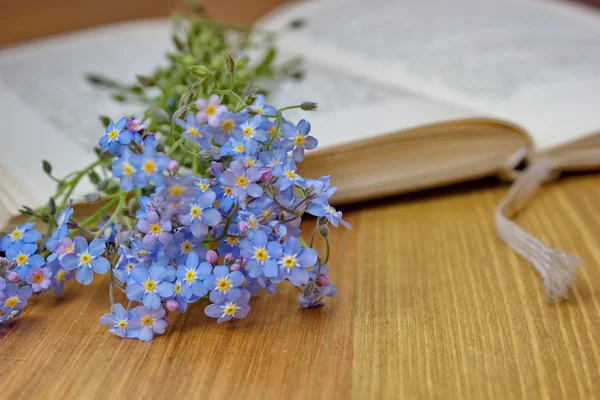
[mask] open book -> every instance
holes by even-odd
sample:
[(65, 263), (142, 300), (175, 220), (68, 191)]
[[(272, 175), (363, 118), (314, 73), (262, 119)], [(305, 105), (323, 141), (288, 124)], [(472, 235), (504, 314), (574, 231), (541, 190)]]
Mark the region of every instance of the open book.
[[(500, 236), (545, 276), (549, 298), (561, 297), (579, 260), (544, 246), (506, 218), (533, 189), (558, 171), (598, 168), (600, 105), (600, 17), (593, 9), (546, 0), (323, 0), (291, 3), (277, 9), (257, 24), (264, 29), (277, 31), (282, 57), (303, 56), (307, 76), (300, 82), (283, 82), (274, 90), (270, 102), (284, 106), (312, 100), (319, 103), (320, 111), (309, 115), (291, 112), (285, 116), (293, 120), (308, 118), (321, 145), (307, 156), (301, 168), (302, 175), (314, 177), (329, 173), (339, 190), (334, 198), (338, 204), (375, 198), (494, 175), (518, 179), (505, 201), (499, 207), (496, 217)], [(2, 121), (0, 156), (0, 226), (24, 204), (34, 207), (44, 204), (56, 185), (42, 173), (40, 159), (50, 160), (58, 177), (87, 165), (94, 155), (92, 149), (103, 130), (96, 116), (101, 112), (113, 119), (142, 112), (134, 105), (113, 103), (107, 94), (86, 84), (83, 74), (98, 71), (124, 80), (147, 72), (164, 61), (164, 53), (170, 46), (169, 20), (128, 22), (41, 40), (0, 51), (0, 114)], [(525, 160), (535, 167), (524, 173), (512, 173), (513, 167)], [(292, 21), (304, 20), (300, 28), (288, 29)], [(79, 196), (93, 186), (81, 187)], [(558, 279), (547, 279), (556, 272)]]

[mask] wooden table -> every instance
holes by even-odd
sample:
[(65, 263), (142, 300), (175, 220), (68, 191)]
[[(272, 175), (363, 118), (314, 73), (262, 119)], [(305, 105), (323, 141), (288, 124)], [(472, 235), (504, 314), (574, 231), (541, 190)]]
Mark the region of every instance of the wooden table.
[(261, 295), (251, 301), (252, 310), (247, 319), (221, 326), (203, 314), (203, 305), (191, 306), (187, 313), (174, 317), (167, 332), (150, 343), (120, 339), (107, 333), (97, 319), (109, 309), (107, 280), (99, 277), (87, 288), (71, 282), (61, 299), (46, 295), (34, 299), (22, 318), (0, 329), (0, 398), (12, 399), (123, 398), (241, 398), (252, 399), (383, 398), (498, 399), (600, 398), (600, 188), (597, 175), (566, 178), (542, 188), (519, 218), (523, 227), (550, 245), (583, 257), (588, 263), (580, 270), (568, 303), (546, 305), (541, 280), (534, 271), (496, 238), (492, 211), (506, 192), (506, 186), (488, 180), (344, 209), (346, 217), (354, 229), (332, 231), (332, 277), (340, 292), (324, 309), (300, 310), (296, 304), (297, 292), (289, 286), (272, 296)]

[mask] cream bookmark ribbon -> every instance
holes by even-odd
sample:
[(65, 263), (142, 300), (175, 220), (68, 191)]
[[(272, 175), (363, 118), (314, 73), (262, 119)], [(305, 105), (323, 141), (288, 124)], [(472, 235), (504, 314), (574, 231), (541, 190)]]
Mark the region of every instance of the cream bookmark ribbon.
[[(574, 280), (576, 269), (584, 262), (580, 258), (569, 255), (558, 249), (549, 248), (536, 238), (525, 231), (515, 223), (511, 219), (520, 209), (531, 195), (545, 182), (556, 179), (562, 168), (569, 167), (558, 160), (554, 161), (547, 159), (540, 159), (534, 161), (527, 169), (518, 174), (508, 193), (498, 206), (495, 215), (495, 221), (498, 233), (501, 239), (509, 245), (512, 249), (533, 266), (543, 279), (548, 302), (555, 302), (566, 298), (568, 290)], [(596, 151), (594, 155), (596, 165), (600, 159), (600, 155)]]

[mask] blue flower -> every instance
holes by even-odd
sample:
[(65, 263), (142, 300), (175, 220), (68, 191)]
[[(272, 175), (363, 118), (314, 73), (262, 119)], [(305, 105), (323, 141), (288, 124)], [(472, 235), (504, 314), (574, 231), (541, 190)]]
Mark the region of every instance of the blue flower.
[(311, 127), (309, 122), (303, 119), (295, 126), (288, 123), (284, 124), (281, 128), (285, 138), (279, 145), (287, 151), (293, 150), (293, 157), (296, 162), (300, 162), (303, 161), (305, 150), (312, 150), (316, 148), (318, 144), (318, 140), (309, 135)]
[(240, 295), (236, 301), (230, 301), (226, 300), (219, 304), (211, 304), (205, 308), (205, 314), (210, 317), (214, 318), (218, 318), (217, 322), (219, 323), (233, 319), (238, 319), (245, 318), (250, 310), (250, 308), (247, 304), (250, 298), (250, 292), (247, 290), (241, 290)]
[(11, 283), (5, 283), (4, 289), (0, 289), (0, 308), (7, 314), (17, 310), (21, 310), (27, 302), (27, 300), (33, 292), (32, 288), (29, 286), (24, 286), (19, 289), (17, 286)]
[(193, 235), (189, 230), (182, 229), (173, 235), (173, 241), (165, 248), (165, 254), (177, 264), (184, 264), (189, 254), (193, 252), (197, 254), (200, 258), (204, 258), (206, 254), (206, 250), (202, 245), (202, 239)]
[(121, 256), (116, 266), (113, 270), (116, 277), (122, 282), (129, 283), (130, 275), (132, 270), (140, 264), (140, 262), (137, 258), (124, 255)]
[(123, 338), (128, 337), (136, 337), (135, 329), (131, 329), (129, 326), (131, 321), (137, 318), (136, 313), (132, 310), (127, 312), (121, 304), (117, 303), (112, 306), (111, 313), (104, 314), (100, 319), (100, 324), (112, 326), (110, 327), (109, 332)]
[(221, 265), (214, 268), (211, 277), (205, 280), (205, 285), (209, 286), (210, 284), (212, 290), (209, 297), (212, 303), (220, 304), (226, 300), (231, 301), (235, 301), (240, 297), (241, 291), (239, 287), (244, 283), (245, 279), (244, 275), (239, 271), (232, 271), (230, 272), (228, 267)]
[(164, 155), (157, 155), (154, 148), (145, 147), (142, 154), (133, 156), (131, 159), (131, 164), (137, 170), (134, 180), (136, 186), (143, 187), (147, 185), (151, 181), (156, 185), (161, 185), (165, 176), (161, 173), (168, 168), (169, 158)]
[(219, 178), (220, 183), (232, 189), (232, 194), (241, 201), (245, 199), (247, 195), (255, 198), (260, 197), (263, 193), (263, 189), (256, 183), (262, 176), (262, 174), (258, 168), (252, 167), (246, 168), (242, 160), (237, 160), (231, 162), (229, 169), (223, 172)]
[(162, 265), (154, 263), (147, 269), (142, 266), (136, 266), (131, 272), (132, 283), (127, 285), (126, 292), (127, 298), (133, 301), (137, 301), (142, 300), (144, 306), (151, 310), (155, 310), (161, 308), (161, 298), (167, 299), (174, 294), (174, 285), (166, 280), (167, 276), (167, 269)]
[(241, 129), (239, 125), (248, 117), (245, 111), (238, 113), (234, 113), (227, 111), (221, 115), (221, 120), (214, 138), (215, 143), (222, 145), (227, 142), (229, 138), (235, 135), (239, 135), (241, 133)]
[(142, 341), (146, 342), (152, 340), (154, 333), (162, 334), (166, 331), (167, 323), (163, 318), (166, 314), (165, 309), (161, 306), (155, 310), (151, 310), (143, 306), (139, 306), (132, 310), (137, 318), (129, 322), (128, 326), (137, 330), (134, 335)]
[(261, 128), (262, 118), (260, 115), (256, 115), (251, 119), (246, 121), (240, 126), (240, 130), (235, 132), (233, 138), (238, 141), (242, 141), (248, 154), (254, 154), (257, 150), (258, 142), (266, 142), (269, 138), (265, 130)]
[(212, 207), (216, 199), (216, 193), (212, 191), (206, 191), (199, 196), (195, 201), (181, 207), (179, 211), (179, 222), (185, 226), (189, 226), (193, 235), (198, 238), (203, 237), (208, 233), (208, 226), (217, 226), (222, 220), (222, 216), (220, 212)]
[(219, 153), (222, 157), (231, 156), (240, 156), (246, 153), (246, 149), (243, 141), (238, 141), (232, 137), (220, 148)]
[(117, 234), (121, 231), (121, 225), (116, 223), (112, 223), (106, 227), (107, 222), (111, 219), (108, 216), (103, 219), (103, 222), (98, 226), (102, 231), (101, 238), (107, 243), (115, 243), (116, 238)]
[(19, 245), (23, 243), (34, 243), (41, 239), (41, 235), (39, 232), (32, 229), (35, 224), (34, 222), (29, 222), (17, 227), (10, 233), (3, 237), (0, 241), (0, 251), (6, 251), (10, 245)]
[(265, 232), (261, 230), (257, 230), (254, 234), (252, 240), (245, 240), (240, 244), (241, 254), (249, 260), (246, 266), (249, 276), (255, 278), (259, 276), (263, 273), (268, 277), (278, 277), (278, 271), (277, 260), (282, 256), (282, 248), (280, 244), (269, 240)]
[(179, 119), (180, 118), (175, 119), (175, 123), (179, 126), (184, 130), (183, 135), (187, 140), (196, 141), (201, 135), (201, 127), (192, 114), (188, 114), (185, 120)]
[(194, 184), (195, 176), (191, 174), (187, 174), (175, 177), (171, 176), (165, 177), (163, 184), (156, 188), (156, 196), (166, 199), (164, 200), (169, 204), (178, 204), (184, 198), (196, 197), (199, 191), (197, 187)]
[(126, 145), (130, 143), (133, 138), (133, 133), (125, 129), (127, 120), (126, 116), (117, 122), (116, 125), (112, 120), (107, 127), (105, 135), (99, 140), (99, 145), (103, 150), (108, 148), (109, 152), (114, 155), (118, 155), (121, 153), (122, 145)]
[(318, 254), (314, 249), (308, 248), (302, 248), (299, 240), (294, 237), (289, 237), (283, 244), (283, 249), (282, 256), (279, 258), (278, 263), (280, 267), (280, 274), (278, 279), (288, 279), (295, 287), (307, 283), (309, 278), (309, 274), (307, 268), (314, 266), (317, 262)]
[(319, 198), (314, 199), (311, 204), (307, 207), (306, 212), (312, 215), (319, 217), (323, 217), (327, 219), (334, 227), (338, 227), (338, 224), (341, 224), (347, 228), (350, 228), (350, 226), (346, 221), (342, 220), (342, 212), (338, 211), (333, 207), (328, 204), (327, 200), (321, 197), (317, 197)]
[(66, 271), (76, 270), (76, 280), (80, 283), (86, 285), (92, 282), (93, 276), (93, 271), (99, 274), (103, 274), (107, 272), (110, 267), (110, 263), (106, 258), (102, 257), (106, 247), (104, 240), (97, 238), (88, 244), (86, 240), (82, 237), (75, 237), (73, 241), (74, 245), (75, 254), (68, 254), (63, 257), (61, 261), (61, 265)]
[(64, 283), (73, 277), (73, 274), (64, 270), (59, 263), (57, 254), (51, 254), (47, 259), (46, 265), (52, 273), (51, 279), (53, 280), (51, 285), (54, 290), (54, 294), (57, 296), (61, 295), (64, 289)]
[(275, 115), (277, 112), (276, 108), (270, 105), (266, 105), (265, 96), (261, 94), (257, 94), (255, 100), (248, 108), (253, 111), (260, 115), (266, 114), (267, 115)]
[(264, 166), (272, 169), (274, 166), (279, 165), (281, 166), (286, 159), (288, 159), (287, 152), (281, 148), (277, 148), (273, 153), (269, 152), (262, 152), (258, 155), (260, 160)]
[(116, 178), (120, 179), (120, 187), (125, 191), (129, 192), (136, 186), (134, 180), (137, 170), (132, 164), (132, 159), (135, 155), (128, 149), (124, 149), (120, 157), (113, 161), (112, 166), (112, 175)]
[(305, 184), (306, 188), (314, 188), (314, 191), (317, 196), (326, 199), (330, 199), (337, 190), (337, 186), (330, 187), (330, 176), (323, 176), (317, 180), (309, 179), (305, 179)]
[(53, 252), (56, 246), (61, 240), (67, 236), (68, 231), (68, 227), (67, 225), (70, 218), (74, 211), (72, 207), (73, 199), (69, 199), (68, 205), (66, 209), (60, 211), (56, 219), (57, 226), (50, 238), (46, 239), (45, 245), (46, 249)]
[(177, 278), (182, 282), (181, 293), (184, 298), (189, 299), (193, 297), (200, 297), (208, 293), (209, 288), (205, 285), (204, 280), (212, 273), (212, 265), (207, 262), (200, 262), (198, 255), (195, 253), (190, 253), (187, 258), (185, 264), (179, 265), (177, 269)]
[(27, 277), (31, 268), (34, 267), (41, 267), (44, 263), (44, 259), (40, 255), (36, 254), (37, 248), (36, 244), (32, 243), (23, 243), (19, 244), (10, 245), (6, 251), (6, 257), (14, 261), (17, 265), (14, 271), (19, 275), (20, 279), (24, 281)]
[(300, 307), (305, 308), (311, 308), (325, 305), (324, 298), (334, 296), (337, 292), (337, 288), (334, 284), (329, 284), (319, 289), (317, 292), (311, 294), (308, 298), (300, 295), (298, 299)]
[(292, 185), (299, 185), (303, 184), (304, 180), (296, 172), (297, 168), (295, 163), (293, 159), (288, 158), (281, 164), (275, 165), (272, 170), (272, 175), (278, 177), (276, 184), (280, 189), (280, 190), (284, 190), (288, 188)]

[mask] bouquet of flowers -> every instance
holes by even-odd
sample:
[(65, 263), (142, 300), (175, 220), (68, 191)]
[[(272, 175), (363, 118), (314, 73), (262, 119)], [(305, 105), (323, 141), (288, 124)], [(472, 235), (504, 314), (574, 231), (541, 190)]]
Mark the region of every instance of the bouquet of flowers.
[[(196, 64), (216, 49), (205, 46), (198, 54), (196, 43), (213, 35), (220, 49), (227, 48), (224, 32), (211, 23), (188, 27), (188, 39), (174, 39), (181, 54), (171, 55), (172, 65), (154, 76), (137, 78), (143, 87), (159, 87), (160, 94), (149, 101), (149, 108), (142, 118), (126, 117), (113, 121), (103, 118), (107, 128), (99, 139), (98, 157), (92, 164), (63, 178), (53, 177), (50, 163), (42, 163), (46, 173), (57, 182), (57, 192), (41, 210), (24, 207), (23, 213), (30, 217), (28, 222), (15, 228), (0, 240), (0, 322), (5, 322), (19, 316), (31, 295), (49, 291), (61, 295), (66, 280), (73, 279), (87, 286), (97, 274), (109, 274), (110, 312), (99, 318), (114, 335), (147, 341), (166, 330), (170, 312), (185, 312), (190, 303), (205, 303), (205, 314), (221, 322), (244, 318), (250, 310), (251, 295), (263, 290), (274, 294), (277, 285), (288, 282), (299, 289), (299, 307), (308, 308), (324, 305), (323, 299), (337, 293), (327, 274), (329, 258), (328, 226), (348, 225), (328, 202), (335, 191), (328, 176), (312, 179), (298, 175), (297, 165), (303, 161), (306, 152), (316, 148), (319, 142), (311, 134), (311, 124), (304, 119), (295, 124), (284, 117), (288, 109), (315, 110), (316, 104), (308, 102), (279, 109), (267, 104), (264, 96), (247, 84), (270, 68), (274, 53), (271, 48), (258, 66), (251, 67), (247, 56), (241, 55), (236, 59), (227, 53), (220, 63)], [(86, 177), (96, 184), (98, 191), (85, 197), (87, 202), (98, 202), (97, 211), (82, 220), (73, 218), (72, 193), (79, 182)], [(305, 213), (318, 217), (307, 244), (301, 237), (300, 223)], [(325, 240), (327, 251), (322, 255), (312, 248), (317, 235)], [(126, 306), (115, 301), (114, 290), (121, 290), (128, 300)], [(35, 220), (41, 220), (48, 226), (44, 234), (34, 228)], [(104, 84), (108, 82), (95, 77), (94, 82)], [(143, 90), (130, 90), (142, 97)], [(113, 90), (124, 89), (111, 83)]]

